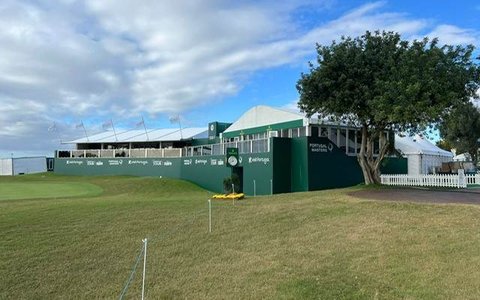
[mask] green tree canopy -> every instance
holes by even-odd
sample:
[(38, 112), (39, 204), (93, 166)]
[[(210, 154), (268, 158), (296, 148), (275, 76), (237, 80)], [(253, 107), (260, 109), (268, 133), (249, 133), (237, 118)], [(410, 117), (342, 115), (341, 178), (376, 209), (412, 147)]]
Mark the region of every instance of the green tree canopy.
[(469, 102), (453, 108), (450, 113), (445, 116), (439, 127), (441, 136), (448, 144), (452, 145), (452, 148), (456, 148), (458, 154), (467, 152), (471, 155), (472, 159), (476, 162), (478, 158), (477, 153), (479, 147), (480, 131), (480, 113), (479, 109)]
[[(362, 141), (358, 160), (363, 172), (366, 184), (378, 183), (380, 179), (380, 163), (388, 151), (385, 130), (416, 132), (422, 130), (430, 124), (440, 121), (449, 108), (459, 103), (464, 103), (474, 96), (478, 86), (478, 78), (477, 67), (471, 58), (473, 46), (439, 46), (437, 38), (430, 41), (426, 38), (410, 42), (402, 39), (398, 33), (388, 32), (376, 32), (372, 33), (367, 31), (364, 35), (354, 38), (342, 37), (339, 43), (333, 42), (328, 46), (317, 45), (317, 65), (310, 64), (310, 72), (301, 75), (297, 85), (300, 96), (299, 105), (300, 109), (310, 115), (316, 113), (349, 122), (362, 128)], [(373, 141), (380, 139), (380, 151), (378, 155), (373, 154)]]

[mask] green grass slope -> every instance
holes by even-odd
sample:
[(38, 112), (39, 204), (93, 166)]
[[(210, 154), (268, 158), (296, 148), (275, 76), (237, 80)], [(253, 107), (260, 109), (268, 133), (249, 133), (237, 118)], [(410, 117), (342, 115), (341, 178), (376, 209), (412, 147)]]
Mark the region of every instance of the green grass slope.
[[(56, 194), (54, 198), (0, 201), (0, 299), (65, 299), (118, 298), (140, 249), (142, 238), (149, 237), (146, 289), (148, 299), (186, 298), (193, 299), (263, 298), (278, 299), (401, 299), (471, 299), (480, 297), (480, 230), (480, 207), (463, 205), (435, 205), (366, 201), (351, 198), (342, 190), (289, 194), (248, 199), (233, 206), (232, 202), (213, 201), (213, 232), (208, 234), (207, 200), (212, 194), (186, 182), (166, 179), (122, 177), (69, 177), (44, 175), (0, 179), (0, 186), (5, 183), (37, 184), (86, 184), (95, 186), (102, 190), (101, 194), (61, 198)], [(141, 269), (138, 269), (126, 295), (127, 299), (139, 298), (141, 290)]]

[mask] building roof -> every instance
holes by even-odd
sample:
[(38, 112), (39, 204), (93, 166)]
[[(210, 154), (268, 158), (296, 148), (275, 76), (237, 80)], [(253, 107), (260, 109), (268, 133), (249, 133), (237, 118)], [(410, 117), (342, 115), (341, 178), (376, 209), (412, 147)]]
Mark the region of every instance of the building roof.
[(304, 118), (302, 114), (285, 109), (275, 108), (268, 106), (262, 105), (253, 107), (246, 112), (236, 121), (223, 132), (226, 133), (259, 127), (266, 126), (273, 124), (288, 122), (292, 121), (301, 120)]
[(201, 138), (208, 138), (208, 129), (203, 127), (198, 128), (182, 128), (181, 130), (177, 128), (163, 129), (155, 129), (147, 130), (147, 135), (144, 130), (117, 130), (115, 137), (114, 131), (110, 130), (89, 136), (88, 141), (86, 137), (70, 141), (63, 142), (63, 144), (72, 144), (95, 143), (112, 143), (129, 142), (176, 141), (187, 140)]
[(453, 157), (453, 153), (444, 150), (435, 145), (430, 142), (424, 137), (419, 135), (411, 136), (405, 136), (395, 135), (395, 148), (405, 155), (414, 154), (432, 155), (446, 157)]

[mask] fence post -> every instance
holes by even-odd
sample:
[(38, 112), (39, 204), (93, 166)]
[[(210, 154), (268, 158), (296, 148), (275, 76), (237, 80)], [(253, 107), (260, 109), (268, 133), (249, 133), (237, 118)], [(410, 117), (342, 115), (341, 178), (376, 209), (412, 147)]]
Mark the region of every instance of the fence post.
[(209, 214), (209, 233), (213, 232), (212, 231), (212, 222), (211, 207), (211, 199), (208, 200)]
[(147, 251), (147, 238), (146, 238), (143, 240), (144, 244), (144, 259), (143, 272), (142, 289), (142, 298), (140, 299), (144, 300), (145, 288), (146, 269), (146, 265)]
[(273, 179), (270, 180), (271, 190), (271, 195), (273, 195)]
[(254, 197), (256, 197), (256, 180), (253, 180), (253, 185), (254, 193)]

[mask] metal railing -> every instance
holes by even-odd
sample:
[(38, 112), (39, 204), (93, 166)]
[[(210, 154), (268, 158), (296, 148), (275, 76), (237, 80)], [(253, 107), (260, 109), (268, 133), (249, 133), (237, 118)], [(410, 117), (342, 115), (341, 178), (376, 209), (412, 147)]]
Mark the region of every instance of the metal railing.
[(264, 153), (270, 151), (270, 139), (258, 139), (256, 140), (251, 140), (241, 141), (229, 142), (218, 144), (195, 146), (187, 147), (185, 152), (185, 156), (197, 156), (220, 155), (224, 155), (227, 148), (239, 148), (239, 154), (258, 153)]
[(146, 148), (140, 149), (117, 149), (99, 150), (63, 150), (57, 151), (56, 156), (58, 158), (113, 158), (118, 157), (141, 158), (167, 158), (182, 157), (184, 149), (180, 148), (166, 148), (162, 149)]
[(169, 158), (191, 156), (225, 155), (226, 149), (231, 147), (238, 148), (240, 154), (257, 153), (264, 153), (270, 151), (270, 139), (260, 139), (256, 140), (251, 140), (231, 142), (217, 144), (194, 146), (183, 148), (167, 148), (159, 149), (153, 148), (131, 149), (113, 149), (77, 150), (61, 150), (56, 152), (56, 158), (113, 158), (117, 157), (136, 158)]

